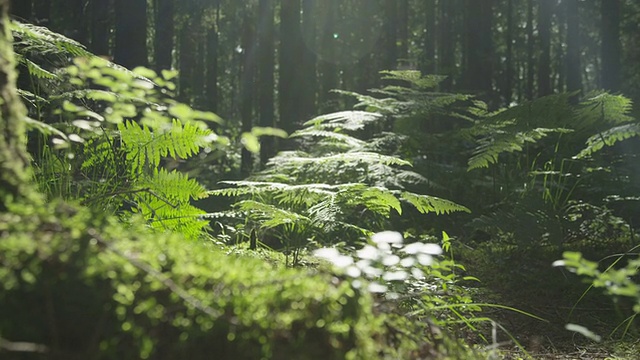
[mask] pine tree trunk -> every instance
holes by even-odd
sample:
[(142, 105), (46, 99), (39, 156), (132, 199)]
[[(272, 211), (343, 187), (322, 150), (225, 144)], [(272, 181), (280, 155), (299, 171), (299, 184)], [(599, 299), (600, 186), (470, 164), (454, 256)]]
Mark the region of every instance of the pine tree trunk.
[(303, 44), (301, 44), (303, 53), (304, 54), (301, 68), (300, 68), (302, 80), (301, 90), (302, 88), (301, 114), (304, 120), (309, 117), (315, 115), (316, 111), (317, 81), (317, 56), (311, 49), (315, 47), (316, 37), (314, 19), (314, 0), (302, 0), (302, 27), (303, 31), (300, 38)]
[[(275, 127), (274, 101), (275, 61), (274, 36), (275, 32), (274, 23), (274, 0), (260, 0), (259, 5), (258, 49), (259, 83), (259, 91), (258, 95), (259, 101), (259, 125), (265, 127)], [(273, 137), (261, 137), (260, 164), (265, 165), (269, 158), (275, 156), (275, 143)]]
[(537, 30), (538, 30), (540, 54), (538, 62), (538, 75), (537, 79), (538, 85), (538, 97), (542, 97), (551, 94), (551, 61), (550, 57), (551, 33), (552, 0), (540, 0), (540, 4), (538, 14), (538, 23)]
[[(297, 124), (301, 119), (301, 104), (303, 92), (301, 85), (300, 61), (304, 56), (302, 46), (303, 46), (300, 28), (301, 14), (300, 0), (282, 0), (281, 6), (280, 23), (280, 52), (279, 73), (280, 77), (279, 88), (279, 99), (280, 127), (288, 133), (292, 133), (296, 128)], [(285, 143), (285, 149), (289, 145)]]
[(323, 55), (320, 64), (321, 81), (320, 104), (320, 110), (325, 113), (336, 109), (335, 103), (336, 96), (330, 92), (338, 87), (338, 68), (335, 62), (333, 62), (334, 56), (333, 35), (335, 32), (335, 26), (337, 18), (338, 8), (338, 4), (336, 0), (326, 0), (327, 13), (322, 29), (320, 49)]
[(477, 94), (482, 100), (489, 101), (492, 97), (492, 80), (493, 58), (492, 31), (491, 32), (492, 20), (492, 0), (476, 1), (478, 0), (466, 0), (465, 9), (466, 38), (463, 82), (465, 89)]
[(455, 71), (455, 50), (454, 41), (453, 22), (452, 20), (455, 9), (455, 3), (451, 0), (446, 1), (439, 1), (440, 20), (438, 24), (439, 41), (438, 42), (438, 74), (448, 76), (445, 80), (441, 82), (441, 90), (447, 92), (452, 91), (454, 73)]
[(156, 72), (165, 69), (171, 69), (172, 65), (172, 53), (174, 45), (174, 0), (155, 0), (155, 27), (154, 50), (154, 59)]
[[(242, 39), (241, 39), (243, 51), (242, 56), (242, 68), (240, 88), (240, 113), (242, 122), (241, 127), (243, 132), (250, 132), (253, 126), (253, 95), (255, 71), (255, 39), (253, 27), (253, 22), (250, 15), (250, 9), (245, 7), (242, 28)], [(252, 167), (252, 154), (244, 147), (241, 156), (241, 174), (244, 178), (251, 173)]]
[(436, 43), (437, 39), (436, 26), (436, 7), (435, 0), (425, 0), (425, 10), (426, 12), (425, 17), (426, 21), (425, 25), (424, 50), (424, 54), (420, 68), (423, 74), (436, 74)]
[(384, 0), (384, 29), (382, 37), (382, 47), (380, 56), (382, 57), (381, 66), (382, 70), (391, 70), (395, 69), (398, 56), (397, 37), (398, 30), (397, 29), (397, 0)]
[(110, 0), (91, 0), (89, 5), (90, 9), (91, 23), (91, 38), (89, 50), (95, 54), (101, 56), (108, 56), (111, 54), (110, 47), (110, 39), (111, 25), (109, 17), (110, 9)]
[(115, 40), (114, 61), (123, 66), (132, 69), (138, 66), (148, 66), (146, 37), (147, 27), (146, 0), (115, 0)]
[(601, 87), (608, 91), (617, 92), (620, 88), (620, 71), (621, 65), (620, 61), (621, 55), (620, 26), (620, 0), (601, 0), (601, 16), (602, 20), (601, 31), (601, 61), (602, 59), (600, 78), (601, 76)]
[(398, 57), (401, 61), (406, 62), (409, 60), (409, 4), (408, 0), (400, 0), (398, 6)]
[(566, 74), (567, 92), (582, 91), (581, 71), (580, 48), (579, 12), (579, 7), (578, 0), (566, 0), (567, 41), (566, 68)]
[(9, 202), (21, 201), (33, 197), (33, 191), (30, 185), (30, 177), (28, 173), (28, 157), (26, 153), (25, 134), (25, 126), (24, 119), (26, 111), (17, 93), (16, 84), (17, 75), (15, 69), (16, 65), (12, 45), (12, 40), (8, 16), (9, 6), (9, 0), (0, 0), (0, 141), (0, 211), (5, 211)]
[(534, 87), (534, 67), (535, 63), (534, 58), (534, 49), (535, 41), (533, 33), (533, 0), (527, 0), (527, 20), (526, 24), (527, 42), (527, 47), (526, 84), (525, 93), (526, 99), (531, 100), (533, 99)]
[(510, 105), (513, 99), (513, 79), (514, 75), (513, 56), (513, 35), (514, 31), (513, 20), (513, 0), (507, 0), (507, 19), (506, 40), (505, 79), (503, 93), (504, 102), (506, 106)]

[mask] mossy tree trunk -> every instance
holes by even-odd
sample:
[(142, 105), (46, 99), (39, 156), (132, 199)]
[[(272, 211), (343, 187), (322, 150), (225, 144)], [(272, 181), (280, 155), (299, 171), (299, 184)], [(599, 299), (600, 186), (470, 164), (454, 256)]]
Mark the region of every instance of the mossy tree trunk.
[(0, 0), (0, 211), (4, 211), (8, 202), (20, 200), (31, 196), (30, 179), (28, 172), (28, 157), (26, 153), (25, 137), (25, 126), (24, 119), (26, 112), (16, 91), (16, 81), (15, 60), (12, 45), (12, 38), (8, 16), (9, 0)]

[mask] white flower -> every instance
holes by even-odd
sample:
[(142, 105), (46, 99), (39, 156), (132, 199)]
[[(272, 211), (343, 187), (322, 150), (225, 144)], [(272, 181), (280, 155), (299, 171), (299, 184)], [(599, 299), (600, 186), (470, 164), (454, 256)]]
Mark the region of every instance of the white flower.
[(383, 243), (390, 244), (399, 244), (403, 243), (403, 239), (402, 235), (398, 232), (392, 231), (385, 231), (374, 234), (371, 238), (372, 241), (377, 244)]
[(377, 260), (380, 255), (380, 253), (378, 249), (370, 245), (365, 245), (364, 247), (356, 252), (357, 256), (362, 259), (373, 260)]
[(402, 251), (408, 254), (421, 254), (438, 255), (442, 254), (442, 249), (439, 245), (432, 243), (427, 243), (415, 242), (417, 243), (412, 243), (405, 246)]
[(376, 283), (370, 283), (368, 287), (368, 290), (373, 293), (383, 293), (387, 291), (387, 287), (384, 285), (383, 285)]
[(345, 268), (348, 266), (353, 264), (353, 260), (351, 257), (340, 254), (338, 250), (334, 248), (324, 248), (315, 250), (313, 254), (318, 257), (326, 260), (330, 262), (335, 266), (341, 268)]
[(418, 254), (416, 257), (419, 263), (424, 266), (428, 266), (432, 264), (433, 262), (433, 257), (430, 255), (420, 253), (422, 254)]
[(383, 265), (386, 266), (393, 266), (399, 263), (400, 262), (400, 258), (396, 255), (391, 255), (393, 254), (383, 257), (382, 262)]
[(402, 281), (407, 279), (408, 278), (408, 274), (404, 271), (396, 271), (392, 272), (386, 272), (383, 276), (383, 280), (388, 281)]

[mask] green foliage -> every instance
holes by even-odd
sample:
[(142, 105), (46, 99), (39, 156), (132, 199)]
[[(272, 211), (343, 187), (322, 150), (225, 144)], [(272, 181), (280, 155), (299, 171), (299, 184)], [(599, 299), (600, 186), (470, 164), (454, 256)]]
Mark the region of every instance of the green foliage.
[[(359, 138), (368, 126), (375, 126), (385, 117), (377, 113), (355, 111), (323, 115), (308, 121), (304, 129), (295, 132), (290, 136), (300, 141), (303, 150), (282, 152), (270, 160), (266, 169), (243, 181), (224, 181), (223, 185), (233, 187), (210, 191), (212, 195), (238, 197), (234, 209), (226, 213), (229, 218), (240, 212), (245, 215), (244, 238), (248, 238), (248, 232), (257, 227), (265, 238), (275, 233), (280, 243), (271, 243), (272, 247), (298, 248), (312, 243), (329, 244), (350, 239), (362, 239), (389, 226), (391, 217), (402, 215), (405, 204), (413, 206), (419, 213), (444, 214), (459, 211), (469, 211), (465, 207), (437, 197), (407, 191), (406, 187), (424, 181), (422, 177), (406, 168), (411, 166), (410, 162), (392, 154), (386, 154), (388, 139), (402, 139), (392, 134), (387, 134), (371, 139)], [(225, 214), (212, 214), (215, 218)]]
[[(231, 255), (207, 243), (185, 243), (183, 236), (168, 232), (160, 236), (135, 217), (126, 229), (111, 217), (58, 201), (39, 208), (16, 207), (9, 213), (0, 214), (0, 257), (3, 265), (0, 269), (0, 328), (3, 338), (21, 340), (45, 345), (49, 352), (68, 358), (80, 356), (97, 356), (108, 359), (156, 357), (159, 353), (170, 358), (185, 357), (196, 359), (210, 358), (212, 352), (223, 358), (246, 359), (269, 358), (333, 359), (377, 357), (380, 352), (403, 357), (396, 349), (388, 348), (376, 340), (384, 337), (384, 317), (373, 314), (371, 296), (331, 276), (308, 269), (275, 268), (263, 261)], [(51, 331), (59, 335), (53, 340), (49, 335)], [(45, 314), (56, 314), (54, 322)]]

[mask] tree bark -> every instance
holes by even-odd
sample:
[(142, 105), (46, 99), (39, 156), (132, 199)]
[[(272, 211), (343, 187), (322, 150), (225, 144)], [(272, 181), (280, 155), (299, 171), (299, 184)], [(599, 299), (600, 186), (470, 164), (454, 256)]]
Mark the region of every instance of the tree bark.
[(567, 92), (582, 91), (581, 71), (580, 48), (579, 12), (578, 0), (566, 0), (567, 38), (566, 71)]
[(9, 7), (9, 0), (0, 0), (0, 211), (5, 211), (9, 202), (21, 201), (32, 198), (35, 193), (31, 186), (28, 165), (28, 156), (26, 152), (25, 133), (25, 122), (26, 110), (17, 93), (16, 85), (17, 75), (15, 69), (16, 63), (12, 46), (12, 39), (8, 15)]
[(615, 92), (620, 90), (621, 47), (620, 32), (620, 0), (601, 0), (601, 17), (602, 21), (601, 30), (601, 71), (600, 75), (601, 81), (601, 87), (605, 90)]
[[(288, 133), (292, 133), (296, 128), (297, 124), (301, 119), (301, 104), (303, 93), (300, 70), (300, 59), (304, 58), (302, 35), (300, 30), (301, 12), (300, 0), (282, 0), (281, 6), (280, 23), (280, 50), (279, 73), (279, 99), (280, 127)], [(285, 148), (289, 146), (285, 141)]]
[(322, 27), (321, 41), (320, 48), (324, 56), (321, 60), (319, 67), (321, 75), (320, 110), (325, 113), (336, 109), (335, 103), (336, 96), (330, 92), (338, 87), (338, 68), (335, 62), (332, 61), (334, 51), (333, 39), (338, 10), (338, 4), (336, 0), (325, 0), (328, 9), (326, 17)]
[(110, 39), (111, 23), (109, 18), (110, 6), (110, 0), (92, 0), (90, 3), (91, 29), (91, 39), (89, 49), (95, 54), (101, 56), (108, 56), (111, 54), (110, 47)]
[(132, 69), (138, 66), (148, 66), (146, 37), (147, 27), (146, 0), (115, 0), (115, 40), (114, 61), (123, 66)]
[(527, 0), (527, 20), (526, 24), (527, 42), (527, 47), (526, 82), (525, 95), (526, 99), (531, 100), (533, 99), (534, 89), (534, 67), (535, 63), (534, 58), (534, 48), (535, 42), (533, 32), (533, 0)]
[(174, 0), (155, 0), (155, 26), (154, 49), (154, 58), (156, 71), (160, 71), (166, 69), (171, 69), (172, 65), (172, 53), (174, 45)]
[(440, 16), (440, 20), (438, 24), (439, 41), (438, 42), (438, 74), (448, 76), (445, 80), (441, 82), (441, 90), (447, 92), (452, 91), (453, 82), (453, 78), (455, 70), (455, 51), (454, 40), (453, 23), (452, 19), (455, 8), (455, 4), (452, 0), (438, 1)]
[(424, 44), (424, 54), (420, 68), (423, 74), (436, 74), (436, 44), (437, 40), (436, 25), (436, 5), (435, 0), (425, 0), (425, 10), (426, 12), (425, 17), (426, 21), (425, 25)]
[(505, 79), (503, 93), (503, 97), (505, 105), (508, 106), (512, 103), (514, 69), (513, 62), (513, 35), (514, 31), (513, 20), (513, 0), (507, 0), (507, 17), (506, 40)]
[(538, 27), (539, 45), (540, 53), (538, 63), (538, 75), (537, 79), (538, 85), (538, 97), (542, 97), (551, 94), (551, 61), (550, 57), (551, 33), (552, 0), (540, 0), (540, 4), (538, 14)]
[(492, 0), (476, 1), (478, 0), (466, 0), (465, 5), (466, 41), (464, 49), (465, 51), (465, 57), (463, 82), (465, 89), (477, 94), (483, 100), (490, 101), (492, 97), (492, 77), (493, 61), (492, 28)]
[[(251, 10), (245, 6), (242, 28), (242, 39), (241, 39), (243, 51), (242, 56), (242, 68), (240, 88), (240, 107), (241, 123), (242, 132), (250, 132), (253, 126), (253, 95), (255, 72), (255, 39), (253, 26), (253, 22), (250, 15)], [(244, 178), (252, 172), (253, 159), (252, 155), (247, 149), (243, 147), (241, 155), (241, 174)]]
[[(260, 0), (259, 5), (258, 51), (259, 93), (258, 92), (259, 110), (259, 124), (263, 127), (275, 127), (274, 103), (275, 61), (274, 37), (275, 31), (274, 19), (275, 15), (273, 0)], [(272, 136), (261, 137), (261, 141), (260, 164), (265, 165), (269, 158), (275, 156), (275, 142)]]
[(409, 0), (400, 0), (398, 6), (398, 59), (406, 63), (409, 59), (409, 16), (410, 18), (409, 9)]
[(207, 103), (207, 106), (209, 110), (216, 112), (218, 111), (218, 80), (219, 74), (218, 70), (219, 56), (219, 49), (218, 18), (219, 11), (218, 10), (219, 2), (216, 2), (216, 21), (207, 31), (207, 45), (206, 68), (206, 78), (205, 87)]

